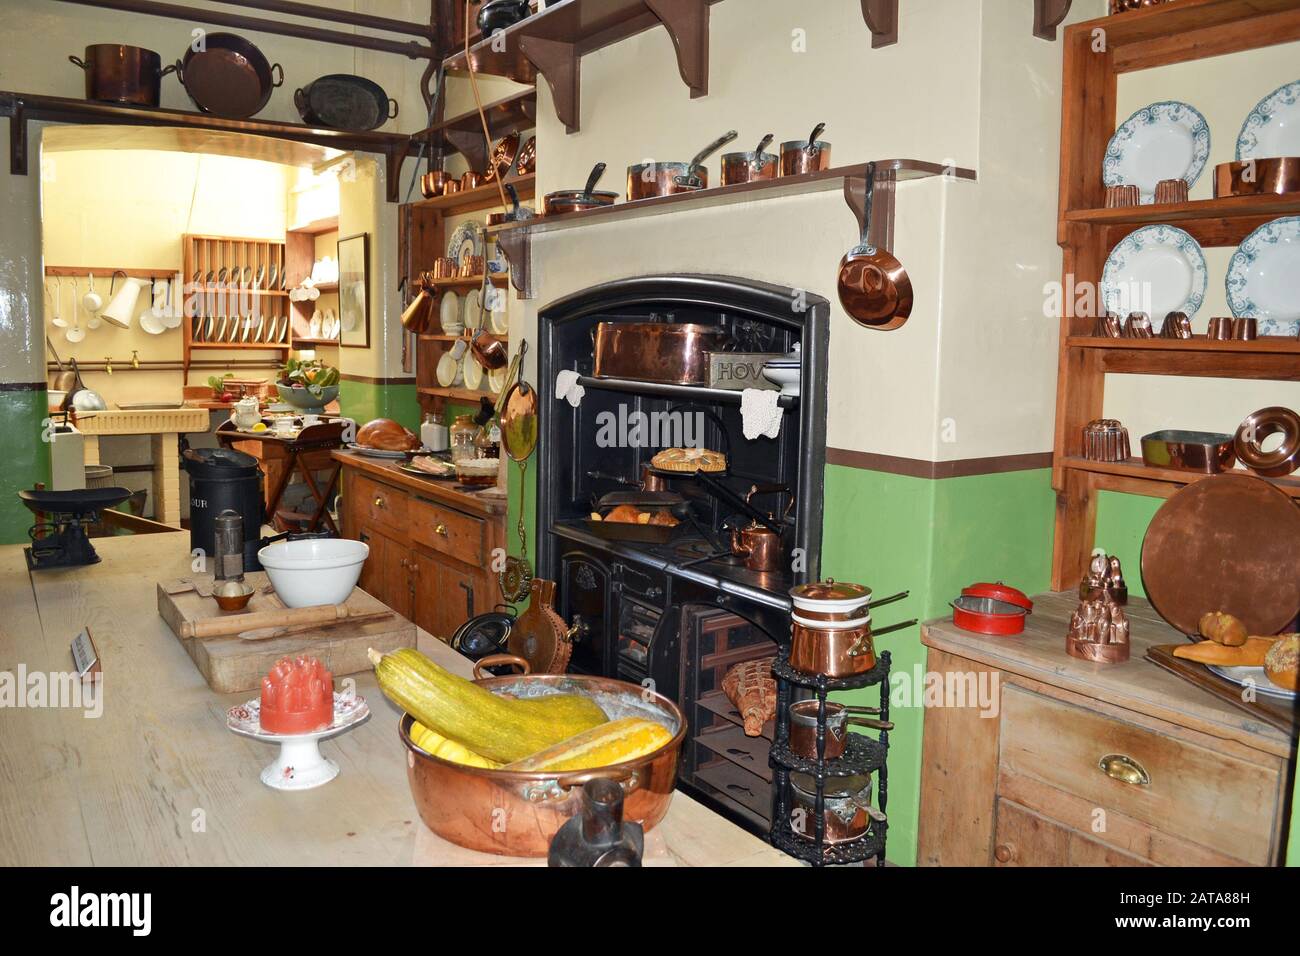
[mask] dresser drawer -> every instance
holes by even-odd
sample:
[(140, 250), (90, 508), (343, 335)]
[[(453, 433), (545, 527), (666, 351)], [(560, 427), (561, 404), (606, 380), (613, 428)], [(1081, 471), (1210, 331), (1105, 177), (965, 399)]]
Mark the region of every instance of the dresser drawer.
[(347, 498), (358, 510), (359, 524), (381, 525), (398, 534), (405, 534), (407, 523), (407, 493), (380, 483), (361, 475), (352, 473), (347, 476), (352, 486)]
[(1277, 770), (1208, 749), (1175, 734), (1173, 725), (1164, 733), (1066, 703), (1012, 685), (1005, 687), (1002, 698), (999, 763), (1001, 771), (1036, 778), (1068, 794), (1090, 801), (1100, 810), (1124, 815), (1161, 832), (1177, 836), (1252, 864), (1271, 864), (1272, 842), (1280, 783)]
[(485, 523), (480, 519), (419, 497), (413, 497), (409, 502), (407, 517), (407, 532), (412, 540), (468, 564), (482, 567), (485, 563)]

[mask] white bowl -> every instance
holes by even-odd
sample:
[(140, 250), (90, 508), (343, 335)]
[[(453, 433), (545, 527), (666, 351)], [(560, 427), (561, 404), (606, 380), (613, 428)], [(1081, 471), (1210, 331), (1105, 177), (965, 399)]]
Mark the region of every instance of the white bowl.
[(291, 608), (343, 603), (348, 598), (356, 584), (370, 549), (366, 543), (349, 539), (309, 539), (276, 542), (259, 550), (258, 559), (281, 600)]

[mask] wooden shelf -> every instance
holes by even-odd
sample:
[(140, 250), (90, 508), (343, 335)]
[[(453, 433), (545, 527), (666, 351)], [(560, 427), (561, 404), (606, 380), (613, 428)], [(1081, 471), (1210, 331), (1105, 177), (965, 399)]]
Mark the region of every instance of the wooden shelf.
[(293, 348), (292, 344), (286, 343), (255, 343), (233, 342), (224, 343), (216, 342), (195, 341), (189, 343), (189, 348), (193, 350), (205, 349), (212, 350), (286, 350)]
[(661, 24), (669, 31), (677, 57), (679, 71), (693, 98), (708, 94), (709, 6), (719, 0), (563, 0), (490, 37), (480, 39), (470, 47), (468, 57), (463, 49), (443, 62), (449, 72), (464, 72), (471, 64), (475, 72), (506, 77), (520, 83), (533, 84), (540, 73), (550, 89), (557, 116), (570, 133), (579, 131), (581, 57)]
[(484, 390), (473, 390), (457, 387), (421, 386), (416, 389), (419, 394), (450, 399), (465, 402), (476, 402), (483, 398), (487, 398), (495, 402), (499, 394)]
[(294, 336), (292, 340), (292, 347), (297, 348), (304, 345), (319, 346), (337, 346), (340, 344), (338, 339), (330, 338), (315, 338)]
[[(425, 210), (435, 211), (444, 217), (454, 216), (501, 207), (500, 192), (495, 182), (491, 182), (471, 190), (461, 191), (449, 195), (419, 200), (410, 204)], [(535, 194), (535, 173), (504, 180), (514, 187), (521, 201), (532, 199)]]
[[(1138, 457), (1122, 462), (1100, 462), (1077, 457), (1065, 457), (1060, 464), (1066, 469), (1089, 473), (1091, 485), (1100, 490), (1110, 490), (1166, 498), (1182, 487), (1211, 476), (1206, 474), (1148, 466)], [(1281, 478), (1263, 478), (1293, 498), (1300, 498), (1300, 478), (1290, 476)], [(1237, 469), (1233, 473), (1253, 475), (1253, 473)]]
[(12, 175), (27, 174), (27, 120), (42, 120), (69, 123), (178, 127), (264, 136), (339, 149), (383, 154), (386, 161), (388, 201), (397, 202), (401, 165), (410, 145), (410, 137), (404, 134), (346, 131), (253, 119), (234, 120), (198, 112), (142, 107), (0, 90), (0, 115), (10, 117), (10, 166)]
[[(458, 152), (465, 157), (469, 168), (479, 170), (486, 169), (489, 148), (484, 139), (481, 120), (478, 111), (474, 110), (447, 119), (413, 135), (413, 139), (427, 141), (427, 149), (445, 154)], [(483, 105), (490, 135), (493, 140), (534, 127), (536, 115), (536, 89), (528, 89)]]
[[(695, 209), (715, 208), (732, 204), (835, 191), (843, 193), (861, 228), (866, 178), (869, 166), (864, 163), (807, 174), (781, 177), (766, 181), (724, 186), (610, 205), (573, 213), (535, 218), (487, 228), (487, 235), (495, 236), (510, 265), (511, 282), (523, 298), (532, 298), (530, 236), (605, 222), (623, 221)], [(894, 185), (899, 182), (946, 175), (959, 180), (976, 181), (975, 170), (910, 159), (885, 159), (876, 162), (875, 214), (872, 227), (872, 241), (881, 248), (892, 248)]]
[(314, 286), (316, 289), (322, 293), (337, 293), (339, 288), (338, 282), (331, 282), (327, 283), (319, 283)]
[[(1108, 142), (1117, 125), (1118, 77), (1125, 73), (1242, 52), (1300, 40), (1300, 0), (1181, 0), (1074, 24), (1064, 29), (1059, 214), (1055, 239), (1063, 250), (1062, 276), (1066, 286), (1097, 286), (1109, 252), (1130, 230), (1149, 223), (1176, 223), (1204, 246), (1233, 247), (1256, 227), (1280, 216), (1300, 213), (1300, 195), (1227, 197), (1105, 210), (1102, 168)], [(1147, 467), (1139, 461), (1100, 463), (1072, 457), (1087, 422), (1104, 416), (1107, 373), (1300, 381), (1300, 340), (1265, 338), (1250, 342), (1194, 340), (1119, 340), (1089, 337), (1093, 319), (1074, 315), (1068, 296), (1060, 325), (1053, 477), (1057, 497), (1052, 576), (1052, 590), (1076, 588), (1091, 559), (1096, 529), (1096, 491), (1107, 490), (1166, 497), (1203, 476)], [(1300, 480), (1288, 478), (1273, 482), (1296, 498)], [(1210, 77), (1218, 67), (1209, 61), (1198, 67)], [(1105, 49), (1097, 49), (1096, 37), (1105, 36)]]
[(337, 231), (339, 227), (338, 215), (327, 217), (287, 230), (288, 233), (315, 236)]

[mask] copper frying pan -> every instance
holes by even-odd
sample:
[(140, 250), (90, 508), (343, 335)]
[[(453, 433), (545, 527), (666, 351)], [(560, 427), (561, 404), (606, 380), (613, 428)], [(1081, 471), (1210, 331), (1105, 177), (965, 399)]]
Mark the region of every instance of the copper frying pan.
[(872, 210), (876, 164), (869, 164), (866, 178), (865, 211), (860, 243), (842, 258), (839, 269), (838, 290), (841, 303), (848, 315), (861, 325), (878, 330), (893, 330), (904, 324), (910, 315), (913, 303), (913, 294), (910, 280), (901, 262), (888, 251), (876, 248), (869, 239), (872, 220)]

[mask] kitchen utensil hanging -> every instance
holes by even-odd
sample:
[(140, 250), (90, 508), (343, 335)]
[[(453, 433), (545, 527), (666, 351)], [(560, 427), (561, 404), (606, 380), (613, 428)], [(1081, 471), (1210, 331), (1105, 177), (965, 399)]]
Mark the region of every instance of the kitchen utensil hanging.
[(496, 411), (501, 431), (501, 446), (508, 456), (519, 465), (520, 479), (520, 506), (517, 530), (521, 546), (520, 556), (508, 556), (499, 575), (499, 584), (504, 600), (514, 603), (528, 596), (533, 580), (533, 571), (527, 556), (527, 538), (523, 515), (523, 500), (528, 459), (535, 449), (538, 438), (538, 407), (536, 390), (523, 380), (523, 363), (528, 347), (527, 341), (523, 340), (507, 375), (507, 384), (497, 402)]
[(893, 330), (904, 324), (910, 315), (913, 303), (913, 293), (910, 279), (900, 261), (889, 252), (873, 245), (870, 239), (873, 211), (876, 165), (873, 161), (868, 166), (866, 179), (863, 224), (860, 243), (846, 254), (840, 264), (838, 283), (839, 300), (849, 316), (864, 327), (880, 330)]

